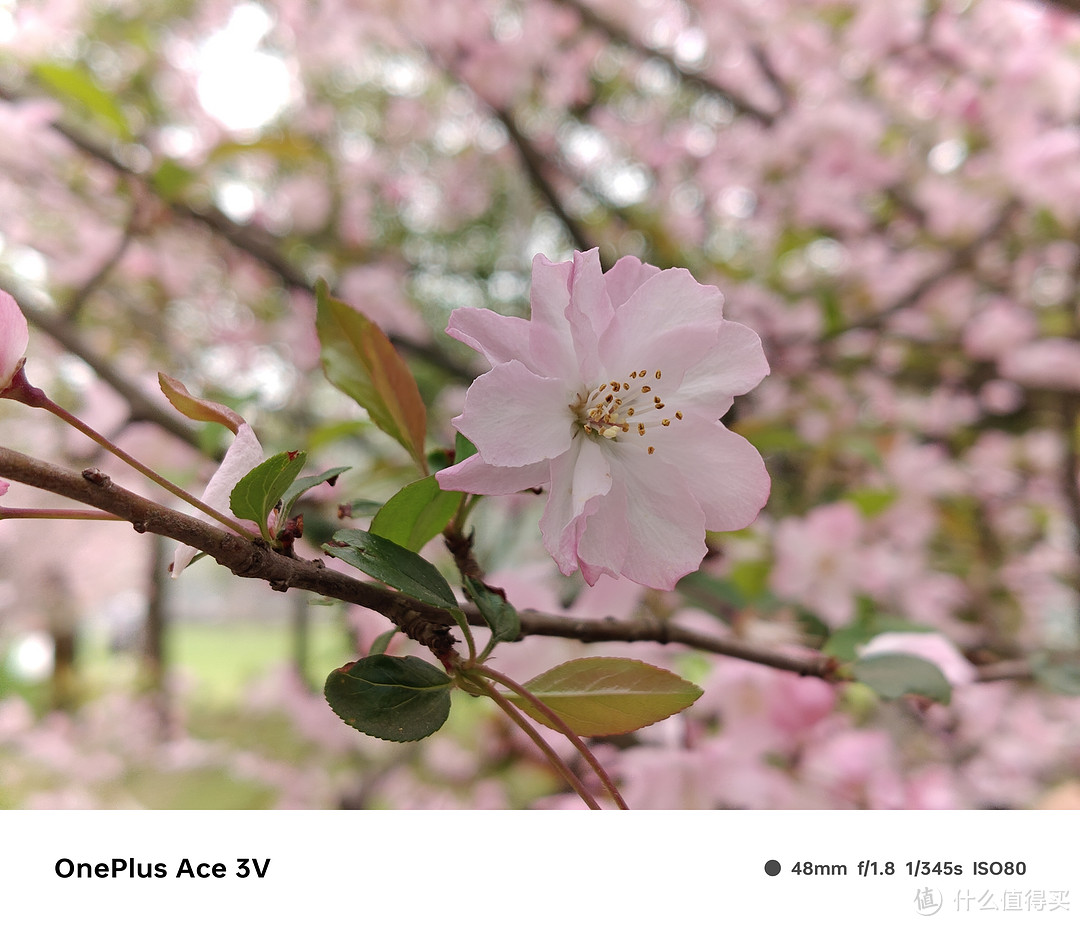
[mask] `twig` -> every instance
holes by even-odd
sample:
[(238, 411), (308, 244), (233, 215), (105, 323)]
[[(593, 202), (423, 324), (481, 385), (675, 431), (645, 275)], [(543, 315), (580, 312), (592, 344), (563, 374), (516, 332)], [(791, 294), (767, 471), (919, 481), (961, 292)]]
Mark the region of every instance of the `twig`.
[[(278, 592), (295, 587), (381, 612), (413, 639), (437, 653), (448, 653), (455, 642), (449, 631), (454, 620), (448, 612), (382, 586), (362, 581), (324, 566), (321, 562), (282, 556), (258, 541), (252, 543), (200, 520), (169, 509), (111, 483), (96, 484), (85, 477), (0, 446), (0, 478), (34, 486), (108, 512), (133, 525), (137, 531), (156, 533), (202, 550), (238, 576), (265, 580)], [(520, 612), (521, 636), (549, 636), (576, 639), (586, 643), (608, 641), (677, 644), (830, 681), (839, 681), (839, 662), (819, 653), (799, 654), (777, 652), (743, 642), (704, 634), (667, 622), (644, 623), (607, 618), (583, 619), (526, 610)], [(1031, 666), (1024, 660), (1013, 663), (994, 663), (977, 669), (978, 681), (992, 681), (1002, 678), (1031, 679)], [(470, 607), (464, 609), (471, 625), (486, 626), (477, 609)]]
[(473, 684), (478, 685), (533, 742), (589, 808), (595, 810), (602, 809), (580, 779), (536, 729), (525, 719), (523, 713), (493, 686), (482, 678), (469, 677)]
[[(585, 642), (652, 642), (684, 645), (691, 648), (749, 661), (805, 676), (813, 676), (836, 681), (839, 665), (835, 658), (816, 653), (804, 654), (784, 653), (736, 640), (709, 635), (685, 628), (670, 622), (644, 622), (618, 619), (609, 616), (601, 619), (582, 619), (525, 610), (519, 612), (522, 636), (551, 636), (575, 639)], [(474, 616), (467, 610), (471, 623)]]
[(597, 775), (619, 809), (629, 809), (624, 799), (607, 772), (581, 739), (566, 723), (561, 717), (537, 696), (526, 688), (507, 676), (487, 666), (480, 666), (475, 671), (505, 686), (527, 701), (538, 711), (543, 714), (554, 728), (568, 739)]
[(128, 403), (131, 420), (151, 422), (194, 448), (202, 450), (197, 431), (189, 422), (172, 413), (162, 404), (155, 403), (146, 396), (144, 389), (125, 377), (104, 355), (93, 349), (65, 318), (42, 307), (37, 299), (6, 279), (0, 282), (0, 287), (14, 296), (27, 320), (36, 328), (46, 333), (66, 350), (86, 362), (100, 379), (106, 383)]
[[(150, 175), (127, 163), (110, 150), (61, 120), (54, 120), (50, 126), (76, 148), (92, 158), (108, 166), (121, 175), (140, 181), (174, 215), (202, 225), (273, 272), (289, 287), (314, 295), (316, 283), (277, 252), (277, 239), (261, 229), (237, 224), (212, 205), (200, 208), (181, 200), (162, 197), (154, 188)], [(470, 383), (475, 375), (435, 346), (422, 344), (406, 336), (398, 336), (393, 339), (396, 346), (437, 366), (457, 381)], [(0, 84), (0, 100), (17, 103), (27, 98)]]
[(0, 478), (40, 488), (115, 515), (132, 524), (138, 532), (156, 533), (203, 551), (238, 576), (262, 579), (279, 592), (295, 586), (327, 597), (364, 606), (384, 614), (413, 639), (437, 653), (449, 653), (454, 641), (447, 625), (451, 619), (447, 612), (381, 586), (371, 584), (325, 567), (321, 562), (285, 557), (258, 540), (252, 542), (193, 517), (175, 511), (118, 486), (110, 480), (81, 475), (0, 446)]
[[(724, 87), (712, 78), (689, 71), (669, 55), (659, 50), (648, 47), (622, 27), (600, 15), (578, 0), (554, 0), (562, 5), (574, 10), (581, 18), (585, 25), (603, 32), (612, 40), (645, 57), (661, 60), (686, 84), (702, 91), (718, 95), (727, 101), (738, 114), (752, 118), (766, 126), (773, 124), (775, 114), (765, 111), (729, 88)], [(765, 76), (771, 80), (767, 71)]]
[(936, 286), (958, 272), (971, 267), (980, 249), (999, 235), (1020, 209), (1018, 202), (1010, 201), (992, 223), (972, 240), (953, 251), (952, 255), (942, 266), (914, 284), (910, 289), (895, 299), (888, 306), (869, 317), (855, 321), (835, 331), (821, 336), (819, 340), (823, 342), (831, 341), (851, 331), (879, 329), (889, 318), (918, 301)]
[(524, 136), (512, 115), (504, 109), (491, 107), (494, 114), (503, 125), (523, 164), (530, 181), (548, 206), (568, 231), (578, 250), (586, 251), (596, 246), (581, 223), (569, 213), (552, 183), (548, 179), (544, 169), (545, 163), (544, 159), (530, 141)]

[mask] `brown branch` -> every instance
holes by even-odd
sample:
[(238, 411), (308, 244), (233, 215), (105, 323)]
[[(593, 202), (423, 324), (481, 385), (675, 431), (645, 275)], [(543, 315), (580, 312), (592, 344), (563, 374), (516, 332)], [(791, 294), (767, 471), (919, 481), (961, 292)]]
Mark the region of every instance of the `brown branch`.
[(266, 580), (275, 591), (299, 588), (331, 598), (364, 606), (387, 616), (410, 637), (440, 655), (448, 654), (454, 642), (447, 626), (453, 621), (445, 611), (384, 587), (368, 583), (325, 567), (322, 562), (290, 558), (274, 551), (261, 541), (251, 542), (209, 524), (156, 503), (116, 485), (97, 471), (87, 471), (87, 475), (75, 473), (6, 448), (0, 448), (0, 477), (36, 487), (100, 509), (131, 523), (137, 531), (154, 533), (200, 549), (238, 576)]
[(824, 338), (830, 340), (850, 331), (880, 328), (887, 319), (918, 301), (936, 286), (954, 274), (972, 267), (980, 249), (999, 235), (1006, 227), (1019, 210), (1019, 203), (1012, 201), (1006, 204), (1000, 213), (990, 225), (973, 239), (955, 250), (949, 260), (936, 271), (914, 284), (908, 291), (893, 301), (890, 305), (871, 316), (853, 323), (831, 335)]
[(1050, 8), (1055, 7), (1059, 9), (1073, 13), (1080, 13), (1080, 0), (1035, 0), (1034, 5), (1044, 8)]
[(834, 658), (817, 653), (807, 654), (784, 653), (736, 640), (708, 635), (667, 622), (620, 620), (610, 616), (599, 620), (573, 618), (525, 610), (520, 613), (522, 636), (551, 636), (576, 639), (582, 642), (656, 642), (666, 644), (681, 644), (694, 649), (749, 661), (805, 676), (813, 676), (836, 681), (839, 664)]
[[(880, 330), (888, 319), (912, 305), (954, 274), (971, 268), (974, 264), (980, 249), (999, 235), (1020, 210), (1020, 204), (1012, 200), (1004, 206), (1001, 212), (990, 225), (970, 241), (954, 250), (949, 258), (936, 269), (918, 281), (884, 308), (871, 315), (824, 334), (816, 336), (812, 340), (823, 345), (829, 343), (852, 331), (867, 330)], [(808, 339), (802, 335), (777, 339), (776, 344), (780, 347), (804, 344)]]
[[(91, 479), (0, 446), (0, 478), (40, 488), (100, 509), (131, 523), (137, 531), (154, 533), (199, 548), (238, 576), (266, 580), (275, 591), (299, 588), (333, 599), (353, 603), (384, 614), (409, 636), (439, 655), (448, 654), (454, 642), (448, 627), (454, 622), (448, 612), (382, 586), (366, 582), (324, 566), (323, 562), (289, 558), (258, 541), (252, 543), (200, 520), (164, 507), (101, 478), (97, 471), (86, 471)], [(676, 644), (829, 681), (843, 681), (840, 664), (835, 658), (817, 653), (784, 653), (736, 640), (709, 635), (661, 621), (632, 621), (613, 618), (585, 619), (525, 610), (520, 613), (521, 635), (569, 638), (585, 642), (649, 642)], [(1026, 661), (986, 665), (978, 669), (978, 680), (1031, 679), (1031, 668)], [(471, 625), (486, 626), (477, 609), (468, 606), (465, 611)]]
[[(771, 125), (776, 118), (775, 114), (765, 111), (729, 88), (723, 86), (713, 79), (686, 69), (668, 54), (647, 46), (622, 27), (597, 13), (579, 0), (553, 0), (575, 11), (586, 26), (602, 32), (610, 39), (644, 57), (663, 61), (684, 83), (701, 91), (718, 95), (727, 101), (737, 113), (754, 119), (764, 125)], [(772, 82), (774, 76), (766, 71), (765, 76)]]
[(119, 264), (130, 247), (134, 239), (137, 208), (135, 208), (126, 223), (120, 239), (102, 263), (93, 273), (74, 293), (68, 301), (61, 314), (67, 320), (73, 322), (77, 320), (86, 302)]
[(569, 213), (555, 188), (546, 175), (544, 158), (528, 139), (524, 136), (512, 115), (504, 109), (491, 107), (494, 114), (505, 128), (511, 141), (517, 152), (531, 183), (552, 211), (568, 231), (578, 250), (586, 251), (596, 246), (585, 230), (584, 225)]
[[(181, 200), (163, 197), (154, 186), (151, 172), (141, 171), (83, 133), (59, 120), (53, 120), (49, 126), (81, 152), (124, 176), (140, 182), (174, 215), (201, 225), (274, 273), (286, 286), (315, 296), (315, 282), (280, 254), (277, 249), (278, 239), (256, 226), (247, 226), (234, 222), (214, 206), (199, 207)], [(395, 336), (394, 343), (403, 350), (435, 365), (460, 382), (470, 383), (475, 376), (436, 346), (423, 344), (405, 336)], [(23, 102), (26, 97), (0, 84), (0, 100), (15, 103)]]

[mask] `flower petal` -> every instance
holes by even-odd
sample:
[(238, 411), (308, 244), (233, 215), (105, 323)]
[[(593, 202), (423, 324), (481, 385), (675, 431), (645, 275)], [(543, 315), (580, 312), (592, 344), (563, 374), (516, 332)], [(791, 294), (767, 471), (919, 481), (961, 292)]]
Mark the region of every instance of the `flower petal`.
[(577, 369), (567, 321), (561, 317), (558, 328), (545, 324), (534, 324), (529, 320), (500, 314), (484, 308), (463, 307), (452, 311), (446, 330), (448, 334), (483, 354), (493, 367), (516, 359), (537, 375), (568, 378)]
[[(200, 499), (214, 509), (226, 513), (230, 511), (229, 500), (233, 489), (242, 478), (263, 460), (264, 453), (252, 428), (244, 422), (240, 427), (221, 464), (208, 483)], [(172, 578), (178, 577), (198, 551), (189, 545), (180, 544), (176, 549), (171, 568)], [(260, 529), (254, 524), (253, 529), (257, 533)], [(207, 520), (206, 515), (201, 515), (203, 520)]]
[(570, 283), (573, 265), (571, 261), (553, 263), (541, 254), (537, 254), (533, 259), (530, 297), (531, 321), (555, 328), (567, 328), (566, 312), (570, 299)]
[(601, 341), (601, 355), (607, 372), (614, 377), (622, 377), (625, 370), (646, 368), (651, 372), (659, 368), (673, 385), (678, 385), (684, 371), (712, 353), (722, 321), (723, 297), (717, 288), (698, 284), (686, 270), (668, 269), (649, 276), (619, 308)]
[(769, 496), (771, 481), (760, 454), (745, 438), (730, 431), (720, 422), (687, 412), (679, 428), (669, 428), (663, 448), (663, 459), (676, 465), (686, 484), (692, 487), (694, 495), (704, 512), (706, 529), (718, 531), (737, 530), (747, 526), (756, 518)]
[(650, 277), (660, 272), (659, 268), (642, 262), (636, 256), (628, 255), (619, 259), (604, 275), (604, 281), (610, 300), (616, 311)]
[(15, 299), (0, 289), (0, 389), (6, 388), (10, 383), (26, 353), (28, 342), (28, 327), (27, 322)]
[[(730, 397), (744, 394), (757, 386), (770, 370), (759, 336), (751, 329), (741, 324), (725, 320), (720, 327), (718, 341), (712, 353), (689, 369), (679, 388), (679, 401), (685, 405), (696, 404), (719, 416), (726, 412)], [(717, 405), (724, 406), (717, 412)]]
[(578, 544), (588, 516), (596, 511), (601, 497), (611, 489), (612, 483), (608, 462), (595, 441), (580, 437), (574, 440), (569, 452), (552, 461), (550, 490), (540, 524), (545, 546), (563, 573), (570, 576), (579, 567)]
[(517, 358), (528, 365), (530, 323), (525, 319), (501, 315), (486, 308), (460, 307), (451, 312), (446, 333), (483, 354), (492, 366)]
[(515, 360), (497, 366), (474, 381), (466, 395), (463, 413), (452, 421), (458, 430), (473, 442), (486, 462), (496, 466), (523, 466), (559, 456), (569, 448), (573, 429), (573, 420), (569, 410), (570, 396), (566, 382), (557, 379), (538, 376), (519, 361)]
[(581, 382), (586, 383), (596, 382), (600, 375), (599, 342), (614, 316), (614, 311), (605, 287), (598, 249), (593, 249), (587, 252), (575, 252), (572, 276), (570, 282), (570, 300), (566, 310), (566, 314), (573, 340)]
[(579, 546), (580, 557), (585, 578), (599, 573), (620, 574), (641, 584), (658, 589), (672, 589), (679, 579), (698, 568), (706, 552), (704, 515), (690, 488), (676, 467), (648, 455), (634, 444), (632, 452), (610, 453), (613, 489), (601, 499), (595, 513), (589, 516)]
[(436, 473), (436, 480), (442, 489), (450, 491), (460, 491), (484, 495), (505, 495), (547, 485), (550, 479), (550, 467), (548, 462), (544, 461), (519, 467), (494, 466), (485, 462), (478, 453), (459, 463)]

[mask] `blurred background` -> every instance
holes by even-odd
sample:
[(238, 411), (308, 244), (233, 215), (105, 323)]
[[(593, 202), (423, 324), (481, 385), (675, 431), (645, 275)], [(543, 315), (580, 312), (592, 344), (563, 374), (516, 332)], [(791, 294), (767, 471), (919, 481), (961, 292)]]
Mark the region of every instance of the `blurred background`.
[[(559, 576), (539, 545), (537, 499), (488, 500), (477, 512), (477, 556), (520, 609), (670, 622), (776, 649), (823, 649), (846, 660), (866, 645), (905, 648), (938, 662), (953, 687), (949, 705), (909, 697), (887, 703), (859, 684), (835, 686), (762, 666), (656, 644), (602, 647), (671, 667), (704, 686), (706, 695), (682, 716), (595, 746), (634, 807), (1048, 807), (1080, 805), (1077, 416), (1080, 405), (1080, 13), (1072, 4), (1014, 0), (365, 0), (0, 1), (0, 286), (16, 294), (31, 322), (29, 379), (145, 462), (198, 492), (228, 445), (224, 428), (180, 420), (159, 396), (157, 370), (242, 413), (270, 452), (303, 447), (318, 467), (353, 467), (303, 502), (309, 557), (350, 505), (357, 526), (412, 476), (408, 458), (322, 377), (314, 328), (314, 282), (319, 278), (384, 328), (413, 369), (429, 408), (430, 448), (452, 446), (451, 419), (482, 364), (443, 332), (450, 310), (465, 304), (526, 316), (531, 259), (598, 247), (606, 266), (628, 253), (661, 267), (682, 266), (725, 293), (725, 315), (760, 332), (773, 373), (724, 420), (760, 448), (774, 481), (769, 505), (750, 529), (713, 538), (704, 568), (667, 595), (608, 580), (591, 589)], [(168, 580), (173, 545), (110, 523), (4, 520), (0, 525), (0, 807), (557, 807), (577, 804), (516, 730), (481, 703), (457, 695), (447, 730), (407, 747), (367, 739), (338, 721), (321, 699), (322, 679), (390, 626), (381, 616), (240, 580), (205, 560)], [(0, 444), (73, 468), (99, 465), (120, 483), (166, 502), (158, 490), (43, 413), (2, 402)], [(498, 668), (521, 679), (597, 646), (536, 638), (499, 649)], [(57, 502), (15, 485), (2, 500), (13, 508)]]

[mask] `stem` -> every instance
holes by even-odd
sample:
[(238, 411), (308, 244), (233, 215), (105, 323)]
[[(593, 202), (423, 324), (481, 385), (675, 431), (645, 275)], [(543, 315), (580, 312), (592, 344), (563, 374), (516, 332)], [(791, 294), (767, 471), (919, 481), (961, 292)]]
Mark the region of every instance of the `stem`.
[(460, 630), (461, 629), (466, 642), (469, 653), (470, 662), (475, 662), (477, 659), (477, 654), (475, 642), (467, 619), (464, 613), (459, 609), (455, 608), (451, 612)]
[(49, 398), (42, 393), (34, 403), (36, 407), (41, 407), (77, 429), (146, 477), (184, 501), (213, 518), (225, 526), (249, 540), (255, 540), (256, 536), (237, 521), (219, 512), (135, 459), (111, 441)]
[(528, 735), (590, 809), (599, 810), (600, 806), (577, 775), (544, 739), (538, 731), (528, 723), (521, 711), (484, 679), (478, 678), (471, 672), (467, 674), (468, 679), (482, 689), (507, 715), (512, 721)]
[(120, 521), (126, 520), (117, 516), (106, 512), (83, 509), (50, 509), (28, 508), (13, 508), (0, 506), (0, 520), (11, 519), (48, 519), (81, 520)]
[(610, 777), (591, 751), (572, 729), (549, 707), (541, 699), (518, 683), (501, 673), (486, 666), (478, 666), (476, 671), (500, 683), (528, 701), (550, 721), (560, 733), (566, 736), (595, 772), (620, 809), (629, 809)]

